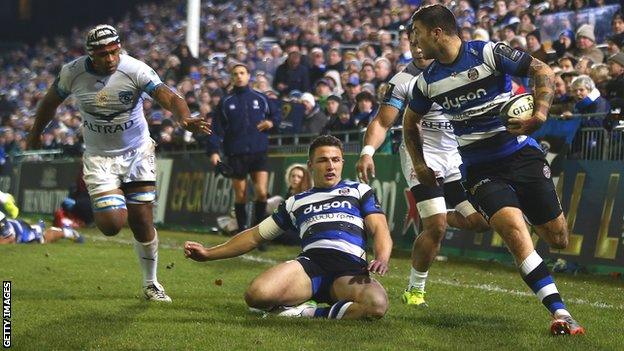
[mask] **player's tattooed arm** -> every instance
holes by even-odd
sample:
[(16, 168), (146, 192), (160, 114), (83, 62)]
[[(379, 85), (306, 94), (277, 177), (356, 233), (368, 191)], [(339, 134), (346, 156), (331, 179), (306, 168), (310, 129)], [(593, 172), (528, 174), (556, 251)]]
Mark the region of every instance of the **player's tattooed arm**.
[(554, 96), (555, 82), (553, 70), (545, 63), (537, 59), (533, 58), (530, 65), (529, 72), (529, 77), (534, 81), (534, 112), (533, 114), (534, 118), (538, 118), (541, 123), (545, 122), (549, 112)]
[(405, 140), (405, 144), (412, 162), (415, 173), (420, 183), (433, 186), (436, 184), (436, 178), (434, 173), (427, 165), (424, 157), (423, 144), (423, 138), (421, 125), (422, 115), (418, 114), (409, 108), (407, 108), (404, 113), (403, 126), (403, 136)]

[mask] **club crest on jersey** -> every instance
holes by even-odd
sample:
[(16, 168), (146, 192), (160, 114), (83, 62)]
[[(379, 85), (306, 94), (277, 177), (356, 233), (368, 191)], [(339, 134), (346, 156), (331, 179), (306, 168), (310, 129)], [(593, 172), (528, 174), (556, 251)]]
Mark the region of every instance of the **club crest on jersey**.
[(106, 91), (104, 90), (100, 90), (95, 96), (94, 101), (96, 106), (102, 107), (106, 105), (108, 101), (108, 97)]
[(549, 166), (548, 165), (544, 165), (543, 169), (543, 173), (545, 177), (545, 178), (550, 179), (551, 177), (551, 170)]
[(467, 74), (468, 78), (472, 81), (476, 80), (479, 76), (479, 73), (477, 69), (476, 68), (472, 68), (468, 70)]
[(344, 196), (349, 194), (350, 193), (350, 189), (348, 188), (343, 188), (339, 189), (339, 194)]
[(259, 104), (258, 100), (253, 100), (253, 104), (252, 108), (255, 109), (259, 109), (260, 107), (259, 108)]
[(131, 103), (133, 95), (134, 94), (130, 91), (122, 91), (118, 93), (118, 95), (119, 101), (123, 104), (127, 104)]

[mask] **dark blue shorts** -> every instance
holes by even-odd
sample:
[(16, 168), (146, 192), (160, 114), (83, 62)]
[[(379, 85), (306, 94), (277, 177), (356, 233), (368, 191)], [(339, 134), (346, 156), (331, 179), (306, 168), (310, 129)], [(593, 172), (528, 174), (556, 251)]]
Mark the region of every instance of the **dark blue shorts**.
[(366, 261), (343, 252), (331, 249), (312, 249), (301, 253), (296, 260), (302, 265), (312, 282), (312, 299), (318, 302), (331, 303), (335, 302), (330, 295), (331, 286), (336, 279), (342, 276), (369, 276)]
[(262, 152), (260, 153), (244, 154), (228, 156), (228, 164), (232, 169), (232, 178), (237, 179), (246, 179), (248, 174), (263, 171), (268, 171), (267, 161), (268, 163), (268, 157), (266, 152)]

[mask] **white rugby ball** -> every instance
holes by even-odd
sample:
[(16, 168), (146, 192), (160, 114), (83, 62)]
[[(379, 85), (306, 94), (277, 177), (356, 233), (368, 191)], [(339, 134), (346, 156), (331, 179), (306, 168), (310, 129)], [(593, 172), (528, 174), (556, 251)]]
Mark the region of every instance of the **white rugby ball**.
[(532, 94), (526, 93), (513, 96), (507, 102), (503, 104), (500, 111), (500, 115), (505, 124), (509, 118), (528, 119), (532, 117), (533, 113), (534, 105), (534, 99)]

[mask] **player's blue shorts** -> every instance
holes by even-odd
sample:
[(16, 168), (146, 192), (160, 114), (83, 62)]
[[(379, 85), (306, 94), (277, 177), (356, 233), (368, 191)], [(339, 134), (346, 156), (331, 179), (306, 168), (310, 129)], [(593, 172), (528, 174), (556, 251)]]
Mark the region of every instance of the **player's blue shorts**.
[(369, 276), (366, 261), (340, 251), (331, 249), (312, 249), (303, 252), (297, 257), (297, 261), (302, 265), (312, 282), (312, 299), (318, 302), (332, 303), (335, 302), (330, 296), (330, 292), (333, 282), (338, 278), (342, 276)]

